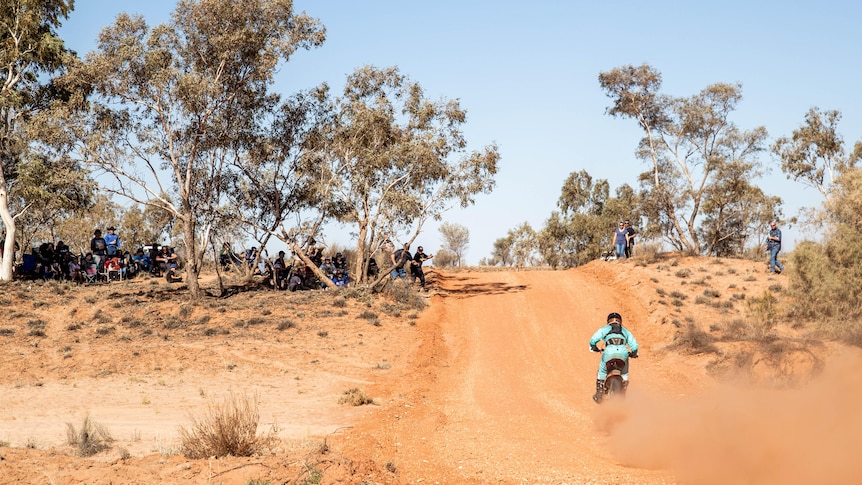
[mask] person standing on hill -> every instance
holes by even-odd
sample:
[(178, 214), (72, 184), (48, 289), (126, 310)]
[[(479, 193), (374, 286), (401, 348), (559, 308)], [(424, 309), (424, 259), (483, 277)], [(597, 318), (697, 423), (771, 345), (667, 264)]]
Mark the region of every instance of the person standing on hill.
[(104, 239), (106, 243), (106, 251), (108, 256), (114, 256), (118, 254), (121, 247), (119, 236), (115, 233), (116, 229), (113, 225), (107, 228), (107, 234), (104, 235)]
[(409, 249), (409, 244), (404, 244), (403, 249), (399, 249), (393, 252), (391, 256), (391, 262), (394, 267), (390, 274), (391, 279), (406, 279), (407, 275), (405, 265), (413, 259)]
[(774, 220), (770, 222), (770, 229), (766, 243), (766, 250), (770, 253), (769, 271), (778, 274), (784, 271), (783, 265), (778, 261), (777, 256), (780, 251), (781, 247), (782, 234), (780, 229), (777, 228), (777, 222)]
[(627, 237), (627, 233), (625, 227), (625, 223), (621, 220), (617, 229), (615, 229), (613, 237), (616, 257), (617, 259), (621, 259), (626, 256)]
[(426, 255), (422, 246), (419, 246), (413, 258), (411, 269), (411, 275), (414, 280), (417, 279), (420, 281), (420, 286), (423, 291), (425, 288), (425, 275), (422, 266), (424, 262), (433, 258), (433, 255)]
[(635, 244), (635, 238), (637, 234), (636, 230), (631, 226), (630, 221), (624, 221), (625, 225), (626, 237), (626, 241), (625, 254), (626, 258), (630, 258), (632, 256), (633, 248)]
[(93, 258), (96, 264), (98, 273), (102, 270), (107, 254), (107, 245), (106, 240), (102, 237), (102, 233), (100, 229), (96, 229), (94, 232), (94, 236), (90, 242), (90, 249), (93, 255)]

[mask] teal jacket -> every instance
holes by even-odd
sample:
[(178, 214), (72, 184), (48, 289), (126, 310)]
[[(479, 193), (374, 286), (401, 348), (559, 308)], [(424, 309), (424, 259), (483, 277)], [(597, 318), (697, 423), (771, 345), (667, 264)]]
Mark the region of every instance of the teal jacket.
[[(603, 351), (603, 357), (602, 361), (605, 362), (613, 358), (620, 358), (627, 361), (629, 351), (633, 352), (637, 352), (638, 348), (638, 344), (633, 334), (625, 328), (621, 326), (621, 333), (612, 333), (612, 325), (607, 325), (598, 329), (592, 337), (589, 343), (591, 348), (595, 346), (601, 341), (605, 341), (605, 348)], [(625, 341), (621, 344), (617, 344), (608, 342), (615, 337), (621, 337)]]

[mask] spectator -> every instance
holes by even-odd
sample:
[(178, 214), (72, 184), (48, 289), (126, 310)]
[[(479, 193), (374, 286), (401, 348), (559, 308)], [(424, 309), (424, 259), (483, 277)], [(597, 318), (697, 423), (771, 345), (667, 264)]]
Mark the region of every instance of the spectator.
[(624, 221), (620, 221), (617, 229), (615, 229), (613, 237), (616, 257), (619, 260), (625, 256), (626, 244), (626, 234), (625, 225)]
[(87, 281), (94, 281), (98, 274), (98, 263), (96, 259), (93, 254), (88, 252), (84, 257), (84, 259), (80, 265), (83, 273), (87, 275)]
[(330, 258), (324, 258), (323, 263), (319, 268), (328, 278), (332, 279), (335, 274), (337, 269)]
[(165, 278), (168, 283), (181, 282), (182, 280), (177, 273), (177, 265), (178, 257), (174, 251), (168, 246), (162, 246), (159, 254), (156, 258), (156, 262), (165, 273)]
[(348, 274), (348, 267), (346, 259), (341, 252), (337, 252), (333, 260), (333, 264), (336, 269), (340, 269), (346, 274)]
[(770, 230), (767, 237), (766, 248), (770, 255), (769, 266), (769, 272), (773, 272), (779, 274), (784, 271), (784, 266), (778, 261), (777, 256), (780, 251), (782, 235), (781, 230), (777, 228), (777, 222), (773, 219), (770, 223)]
[(314, 266), (320, 267), (323, 263), (324, 259), (323, 254), (323, 248), (312, 248), (308, 254), (308, 258), (316, 265)]
[(117, 255), (121, 247), (120, 240), (118, 236), (115, 232), (115, 227), (111, 226), (107, 228), (107, 234), (104, 235), (104, 239), (106, 243), (106, 254), (109, 256), (113, 256)]
[(411, 264), (411, 280), (419, 279), (422, 290), (425, 290), (425, 275), (422, 266), (424, 262), (433, 258), (433, 255), (426, 255), (422, 246), (419, 246)]
[(120, 262), (120, 258), (115, 255), (113, 256), (108, 256), (105, 263), (105, 273), (107, 276), (107, 280), (115, 279), (119, 280), (123, 279), (124, 273), (125, 272)]
[(278, 256), (273, 263), (274, 283), (275, 288), (283, 290), (287, 288), (289, 267), (288, 269), (285, 259), (286, 251), (279, 251)]
[(409, 244), (404, 244), (404, 247), (393, 252), (391, 256), (391, 261), (395, 268), (391, 271), (390, 276), (393, 279), (406, 279), (407, 275), (405, 265), (407, 262), (412, 260), (412, 256), (409, 250)]
[(333, 276), (332, 280), (335, 285), (340, 288), (346, 288), (349, 282), (347, 277), (341, 269), (336, 269), (335, 275)]
[(60, 265), (61, 272), (65, 278), (71, 278), (71, 275), (69, 271), (69, 264), (72, 258), (71, 252), (68, 246), (61, 239), (56, 246), (56, 251), (57, 259)]
[(83, 283), (83, 276), (82, 271), (81, 264), (78, 258), (74, 256), (70, 256), (68, 263), (68, 272), (70, 279), (74, 282), (78, 284)]
[(102, 236), (101, 230), (97, 229), (94, 232), (94, 236), (90, 242), (90, 248), (92, 255), (97, 267), (97, 273), (103, 268), (105, 257), (107, 253), (107, 245), (106, 241)]
[(298, 271), (294, 271), (291, 275), (288, 285), (288, 289), (292, 292), (300, 290), (304, 290), (309, 289), (305, 285), (303, 280)]
[(142, 247), (137, 249), (136, 253), (132, 257), (132, 264), (135, 268), (135, 273), (142, 272), (149, 272), (151, 263), (149, 255), (144, 252)]
[(626, 243), (625, 254), (626, 258), (630, 258), (633, 253), (633, 248), (635, 244), (635, 238), (637, 234), (636, 229), (632, 228), (629, 220), (625, 220), (626, 239)]
[(367, 268), (367, 276), (372, 279), (377, 277), (379, 273), (379, 268), (375, 258), (371, 257), (373, 258), (369, 258)]
[(259, 274), (259, 270), (256, 265), (258, 259), (259, 253), (257, 247), (253, 247), (246, 251), (245, 257), (245, 261), (249, 269), (253, 270), (253, 274)]

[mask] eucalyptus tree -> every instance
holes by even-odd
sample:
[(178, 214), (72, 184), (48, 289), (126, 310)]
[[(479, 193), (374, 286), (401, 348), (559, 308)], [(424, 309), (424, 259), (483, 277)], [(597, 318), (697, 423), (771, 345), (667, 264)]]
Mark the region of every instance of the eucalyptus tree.
[(333, 185), (330, 173), (322, 168), (326, 165), (319, 162), (325, 131), (333, 122), (328, 95), (328, 86), (324, 84), (310, 91), (296, 93), (277, 106), (270, 117), (251, 120), (254, 143), (245, 149), (242, 158), (237, 158), (231, 165), (229, 198), (237, 220), (252, 233), (254, 239), (264, 248), (272, 236), (283, 242), (314, 271), (323, 282), (333, 288), (337, 287), (306, 255), (309, 243), (315, 240), (322, 225), (339, 214), (339, 208), (332, 205), (331, 195)]
[(799, 181), (818, 190), (824, 197), (828, 197), (836, 178), (847, 169), (855, 166), (862, 154), (862, 142), (858, 142), (852, 152), (846, 153), (844, 147), (844, 141), (837, 131), (837, 126), (842, 114), (836, 110), (822, 111), (814, 106), (806, 113), (803, 125), (793, 131), (790, 137), (779, 137), (772, 146), (772, 152), (780, 158), (782, 171), (791, 179)]
[[(736, 171), (727, 169), (728, 164), (736, 164), (735, 170), (743, 169), (742, 178), (753, 181), (760, 173), (759, 153), (763, 151), (768, 132), (762, 127), (741, 131), (729, 118), (742, 98), (740, 84), (715, 83), (689, 97), (674, 97), (660, 93), (662, 75), (649, 65), (633, 66), (628, 65), (599, 74), (599, 84), (613, 102), (606, 112), (613, 116), (634, 119), (645, 133), (636, 151), (637, 156), (649, 164), (651, 168), (640, 176), (642, 207), (648, 223), (646, 231), (663, 237), (677, 249), (697, 254), (709, 249), (701, 239), (700, 220), (703, 216), (707, 196), (717, 184), (726, 183), (723, 177)], [(745, 236), (730, 225), (724, 233), (713, 236), (722, 239)], [(722, 224), (711, 229), (724, 231)], [(725, 210), (736, 210), (731, 206), (725, 206)], [(725, 184), (725, 188), (733, 188), (732, 184)]]
[[(454, 261), (454, 265), (461, 266), (464, 258), (464, 254), (469, 244), (469, 229), (462, 225), (454, 223), (445, 222), (439, 226), (438, 230), (443, 240), (443, 249), (455, 256)], [(438, 250), (437, 255), (441, 253)], [(439, 257), (437, 262), (439, 263)]]
[(26, 214), (35, 221), (49, 221), (64, 207), (71, 207), (79, 202), (86, 203), (87, 195), (86, 178), (76, 164), (52, 156), (49, 151), (37, 149), (40, 113), (49, 109), (56, 102), (64, 102), (67, 95), (52, 82), (76, 56), (67, 50), (56, 31), (74, 7), (71, 0), (11, 0), (0, 3), (0, 65), (2, 80), (0, 87), (0, 214), (5, 232), (3, 258), (0, 264), (0, 280), (12, 279), (17, 222), (28, 210), (45, 209), (41, 214)]
[(558, 203), (559, 211), (554, 211), (537, 235), (538, 250), (546, 263), (553, 267), (573, 267), (598, 258), (603, 250), (612, 246), (613, 242), (610, 238), (617, 221), (628, 219), (636, 222), (640, 220), (637, 195), (631, 187), (625, 184), (617, 188), (614, 196), (610, 196), (610, 185), (606, 179), (595, 180), (585, 171), (570, 173), (563, 185)]
[(226, 174), (230, 165), (244, 156), (249, 145), (255, 143), (252, 120), (269, 114), (279, 100), (272, 90), (276, 71), (299, 49), (308, 49), (320, 45), (326, 35), (321, 25), (307, 15), (294, 13), (291, 0), (181, 0), (167, 23), (150, 28), (141, 17), (122, 14), (100, 33), (97, 48), (76, 71), (78, 83), (90, 86), (99, 97), (82, 135), (81, 156), (112, 179), (105, 190), (171, 213), (182, 227), (188, 287), (193, 299), (201, 295), (198, 279), (199, 270), (212, 230), (225, 210)]
[[(327, 171), (324, 178), (332, 183), (330, 207), (337, 207), (338, 221), (354, 226), (357, 240), (356, 258), (352, 266), (360, 279), (365, 277), (368, 258), (386, 233), (407, 234), (402, 239), (408, 244), (415, 240), (428, 218), (437, 218), (456, 203), (463, 207), (473, 204), (475, 195), (493, 190), (499, 156), (496, 145), (489, 145), (480, 150), (469, 151), (461, 127), (466, 121), (466, 112), (456, 100), (431, 100), (426, 97), (421, 86), (400, 73), (397, 68), (380, 69), (366, 65), (348, 76), (343, 95), (333, 101), (333, 120), (320, 161)], [(381, 276), (372, 285), (382, 280), (388, 271), (381, 271)]]

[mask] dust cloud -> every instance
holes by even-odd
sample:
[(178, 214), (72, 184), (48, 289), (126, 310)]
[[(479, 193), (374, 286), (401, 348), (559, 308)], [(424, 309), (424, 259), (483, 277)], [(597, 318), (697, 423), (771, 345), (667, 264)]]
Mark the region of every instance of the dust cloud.
[(842, 356), (829, 362), (822, 373), (804, 386), (786, 390), (722, 387), (701, 396), (669, 398), (630, 393), (625, 402), (617, 407), (603, 405), (596, 417), (596, 425), (608, 432), (613, 455), (623, 465), (642, 468), (671, 470), (684, 484), (771, 484), (862, 483), (862, 459), (858, 456), (862, 448), (862, 357)]

